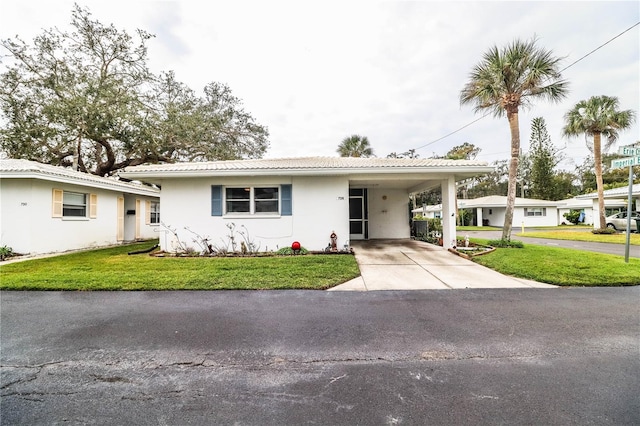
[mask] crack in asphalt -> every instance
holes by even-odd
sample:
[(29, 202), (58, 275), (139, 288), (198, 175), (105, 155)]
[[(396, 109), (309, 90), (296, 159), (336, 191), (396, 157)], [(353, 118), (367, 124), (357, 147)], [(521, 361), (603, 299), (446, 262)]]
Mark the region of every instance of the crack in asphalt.
[(101, 376), (94, 374), (90, 374), (90, 376), (94, 378), (96, 381), (108, 383), (116, 383), (118, 382), (129, 383), (133, 382), (131, 380), (124, 377), (116, 376), (104, 377), (106, 376)]
[[(525, 359), (560, 355), (556, 353), (531, 353), (525, 354), (521, 353), (511, 354), (480, 354), (476, 353), (464, 354), (444, 350), (428, 350), (415, 355), (388, 357), (379, 356), (375, 357), (342, 357), (307, 359), (293, 359), (280, 356), (276, 356), (262, 362), (222, 362), (209, 358), (212, 354), (201, 355), (198, 359), (163, 363), (153, 358), (134, 363), (145, 369), (152, 369), (178, 367), (195, 368), (231, 368), (240, 367), (249, 368), (279, 366), (290, 364), (307, 365), (345, 363), (368, 363), (383, 362), (387, 363), (417, 361), (447, 361)], [(37, 369), (27, 378), (22, 378), (1, 386), (0, 389), (4, 389), (16, 383), (35, 380), (42, 371), (51, 367), (75, 367), (81, 365), (88, 366), (117, 367), (121, 364), (125, 364), (125, 368), (133, 367), (128, 360), (118, 359), (100, 362), (81, 360), (69, 360), (30, 365), (0, 365), (0, 369)], [(112, 383), (129, 381), (129, 379), (119, 376), (114, 376), (95, 374), (91, 374), (94, 380)]]
[[(38, 396), (68, 396), (81, 394), (81, 392), (76, 392), (72, 391), (68, 392), (58, 392), (54, 391), (50, 392), (34, 391), (30, 391), (22, 392), (16, 391), (14, 392), (2, 393), (1, 397), (15, 396), (19, 396), (29, 400), (29, 397)], [(41, 399), (36, 399), (32, 399), (38, 401), (44, 401)]]

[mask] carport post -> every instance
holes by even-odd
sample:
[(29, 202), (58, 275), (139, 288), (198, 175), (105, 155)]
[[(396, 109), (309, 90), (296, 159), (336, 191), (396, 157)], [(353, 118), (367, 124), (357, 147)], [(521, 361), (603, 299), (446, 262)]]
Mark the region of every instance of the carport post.
[(447, 249), (451, 248), (455, 245), (456, 237), (456, 188), (454, 176), (451, 176), (447, 179), (441, 181), (442, 205), (443, 248)]

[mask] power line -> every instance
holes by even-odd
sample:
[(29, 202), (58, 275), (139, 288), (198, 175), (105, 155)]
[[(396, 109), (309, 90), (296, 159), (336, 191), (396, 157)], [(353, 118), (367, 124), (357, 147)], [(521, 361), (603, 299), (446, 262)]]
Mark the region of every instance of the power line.
[(415, 149), (417, 150), (425, 147), (439, 141), (448, 137), (458, 132), (471, 125), (484, 118), (491, 113), (489, 111), (482, 116), (474, 120), (467, 124), (452, 132), (424, 145), (417, 148)]
[(588, 53), (572, 63), (559, 72), (563, 72), (572, 66), (589, 56), (606, 45), (613, 41), (640, 24), (640, 21), (639, 21), (619, 34), (614, 37), (598, 47), (594, 49)]
[[(579, 62), (583, 60), (600, 49), (613, 41), (637, 26), (640, 25), (640, 21), (633, 25), (607, 41), (575, 61), (558, 72), (563, 72)], [(487, 113), (463, 126), (447, 134), (424, 145), (414, 148), (417, 150), (424, 148), (448, 137), (462, 130), (483, 119), (492, 113), (488, 112)]]

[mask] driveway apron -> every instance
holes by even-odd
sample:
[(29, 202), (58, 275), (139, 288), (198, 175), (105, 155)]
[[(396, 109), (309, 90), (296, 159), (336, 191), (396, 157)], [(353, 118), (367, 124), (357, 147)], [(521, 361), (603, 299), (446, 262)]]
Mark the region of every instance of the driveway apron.
[(351, 242), (362, 276), (331, 289), (335, 291), (412, 290), (438, 289), (489, 288), (554, 288), (555, 286), (504, 275), (456, 255), (438, 246), (415, 240), (404, 239), (400, 240), (373, 240)]

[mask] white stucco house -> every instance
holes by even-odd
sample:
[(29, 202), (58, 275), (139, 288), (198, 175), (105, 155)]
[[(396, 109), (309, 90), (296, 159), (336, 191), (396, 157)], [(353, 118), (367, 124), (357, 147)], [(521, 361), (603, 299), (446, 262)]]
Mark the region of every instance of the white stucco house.
[[(626, 208), (629, 196), (629, 185), (626, 186), (603, 191), (605, 203), (605, 208), (609, 209), (609, 200), (615, 200), (613, 199), (621, 200), (624, 204), (622, 205)], [(576, 199), (591, 201), (592, 205), (593, 224), (595, 229), (599, 228), (598, 218), (600, 209), (599, 209), (597, 192), (578, 196), (577, 195)], [(631, 204), (633, 210), (640, 211), (640, 184), (633, 184), (631, 187)]]
[[(515, 202), (512, 225), (514, 227), (523, 226), (527, 227), (548, 226), (558, 226), (558, 202), (543, 200), (516, 197)], [(504, 226), (506, 212), (507, 196), (489, 196), (472, 199), (458, 199), (458, 209), (474, 209), (477, 226), (496, 226), (500, 227)]]
[[(565, 213), (568, 213), (572, 210), (578, 210), (584, 214), (584, 219), (582, 223), (591, 225), (594, 224), (593, 203), (592, 199), (578, 198), (572, 198), (558, 201), (558, 224), (569, 223), (564, 216)], [(605, 208), (609, 211), (620, 211), (627, 206), (626, 200), (618, 199), (605, 199)]]
[[(338, 248), (354, 240), (369, 239), (397, 239), (410, 237), (409, 195), (437, 187), (442, 188), (444, 227), (443, 234), (444, 248), (451, 247), (455, 241), (455, 181), (491, 172), (492, 167), (483, 162), (472, 160), (307, 157), (299, 158), (242, 160), (150, 165), (129, 167), (118, 174), (123, 177), (161, 186), (162, 224), (175, 230), (180, 241), (192, 241), (194, 233), (207, 238), (214, 244), (223, 242), (231, 224), (246, 230), (263, 251), (290, 246), (296, 240), (309, 250), (321, 250), (328, 246), (331, 234), (336, 233)], [(161, 249), (175, 252), (177, 241), (173, 233), (166, 232), (160, 236)]]
[(412, 210), (412, 214), (414, 218), (418, 216), (423, 216), (421, 217), (432, 219), (437, 218), (441, 218), (442, 214), (442, 203), (437, 205), (426, 205), (413, 209)]
[(106, 246), (134, 240), (158, 238), (159, 216), (159, 190), (150, 186), (123, 182), (113, 178), (105, 178), (60, 167), (19, 159), (0, 159), (0, 246), (9, 246), (16, 253), (32, 255)]

